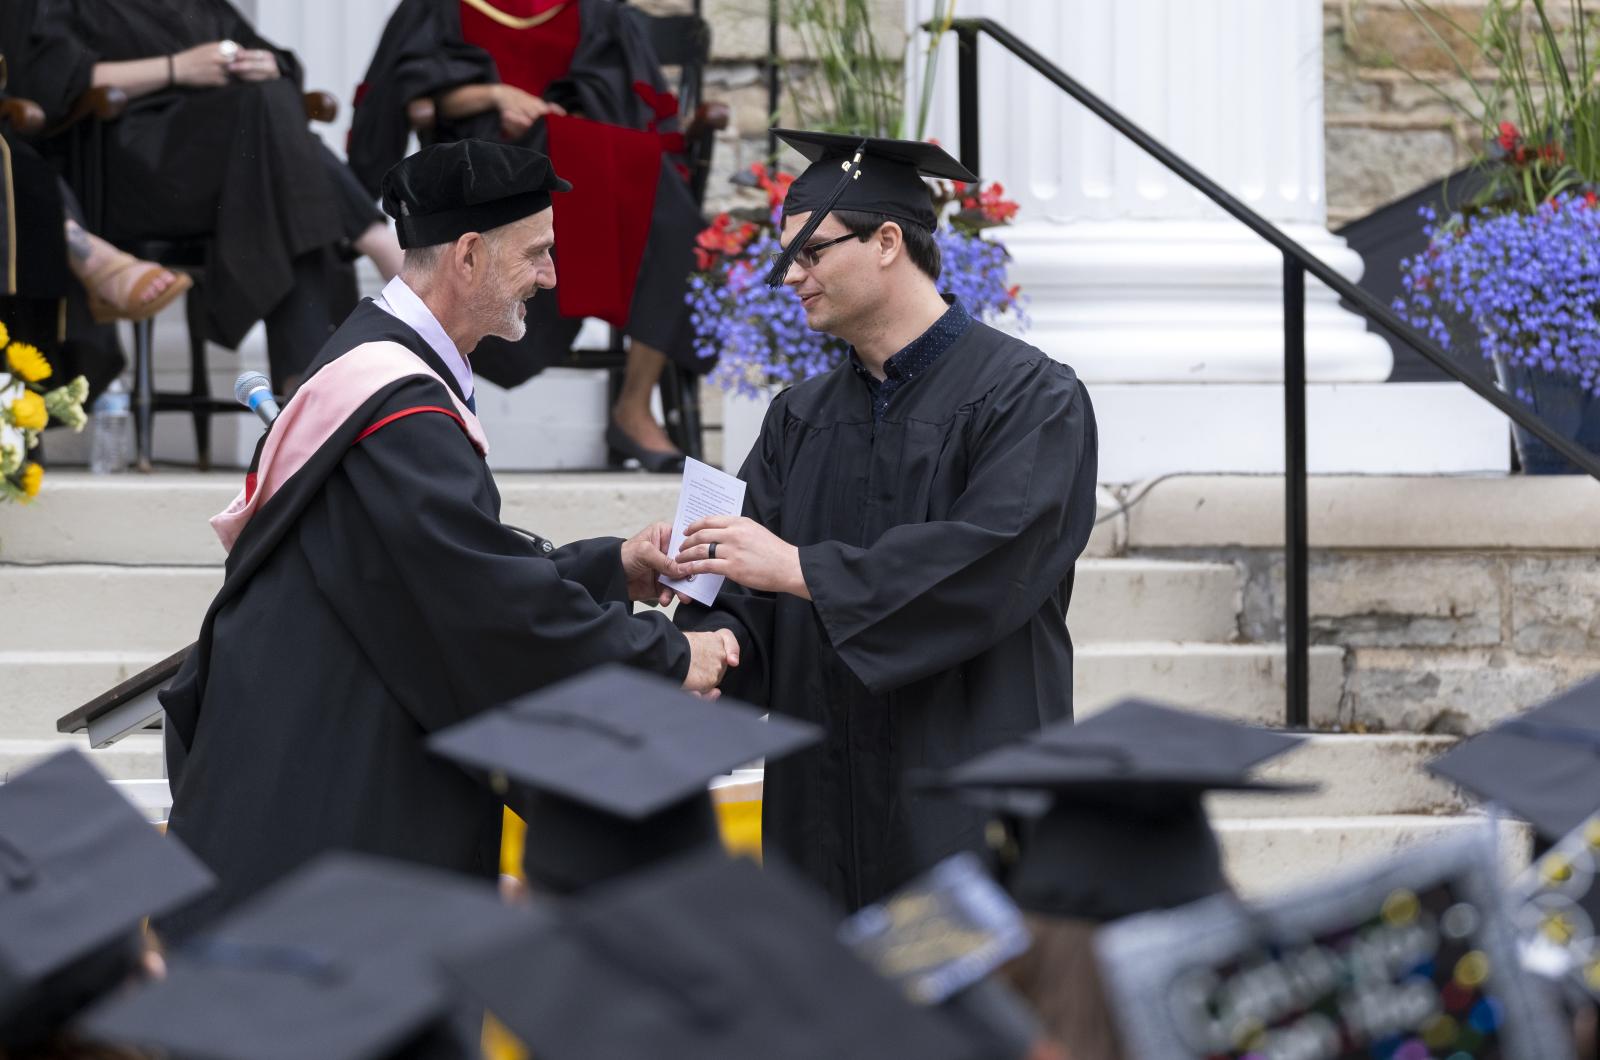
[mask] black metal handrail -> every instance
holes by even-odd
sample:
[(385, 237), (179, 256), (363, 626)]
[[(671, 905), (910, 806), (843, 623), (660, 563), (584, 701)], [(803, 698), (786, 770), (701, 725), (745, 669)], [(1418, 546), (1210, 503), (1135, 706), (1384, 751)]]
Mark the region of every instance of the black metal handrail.
[[(1275, 225), (1266, 220), (1000, 24), (988, 18), (955, 19), (948, 28), (956, 34), (958, 49), (959, 136), (961, 162), (971, 171), (979, 174), (978, 83), (978, 36), (987, 35), (1281, 252), (1284, 260), (1285, 540), (1285, 592), (1284, 615), (1287, 661), (1286, 725), (1296, 728), (1309, 727), (1309, 639), (1306, 434), (1305, 415), (1305, 275), (1310, 273), (1346, 300), (1367, 319), (1384, 326), (1454, 380), (1460, 382), (1589, 475), (1600, 481), (1600, 457), (1555, 432), (1523, 405), (1487, 381), (1462, 370), (1447, 353), (1372, 294), (1354, 284)], [(945, 27), (931, 22), (921, 28), (935, 32)]]

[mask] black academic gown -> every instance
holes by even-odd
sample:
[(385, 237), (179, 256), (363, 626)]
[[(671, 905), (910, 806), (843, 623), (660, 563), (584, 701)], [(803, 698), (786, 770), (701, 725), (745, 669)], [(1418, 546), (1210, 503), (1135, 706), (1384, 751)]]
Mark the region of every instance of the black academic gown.
[[(205, 274), (208, 337), (232, 349), (253, 325), (278, 307), (304, 277), (305, 261), (382, 218), (368, 198), (363, 204), (358, 182), (308, 129), (302, 96), (302, 69), (295, 55), (264, 40), (227, 0), (4, 0), (31, 8), (26, 40), (14, 43), (13, 91), (37, 100), (56, 122), (90, 86), (93, 64), (170, 55), (202, 43), (231, 39), (243, 47), (275, 51), (283, 77), (263, 84), (233, 83), (216, 89), (167, 89), (132, 101), (120, 119), (106, 126), (107, 172), (104, 229), (97, 233), (112, 241), (210, 237), (213, 250)], [(298, 371), (329, 332), (325, 326), (306, 346), (299, 364), (284, 363), (284, 371)]]
[[(403, 408), (452, 405), (439, 381), (414, 378), (393, 385), (369, 400), (250, 521), (229, 556), (224, 585), (206, 615), (195, 649), (162, 699), (167, 713), (174, 799), (170, 825), (221, 880), (215, 899), (169, 926), (181, 931), (331, 848), (353, 849), (493, 878), (499, 863), (501, 802), (476, 779), (425, 749), (425, 736), (487, 708), (602, 663), (620, 662), (682, 680), (689, 663), (686, 639), (660, 614), (631, 615), (616, 538), (577, 542), (544, 558), (530, 541), (499, 522), (500, 499), (491, 473), (454, 419), (434, 412), (406, 416), (355, 442), (362, 429)], [(367, 301), (334, 336), (312, 370), (364, 342), (387, 339), (407, 346), (455, 390), (454, 378), (414, 331)]]
[[(462, 40), (459, 0), (402, 0), (387, 25), (359, 93), (349, 143), (350, 166), (375, 195), (385, 172), (402, 157), (410, 134), (405, 107), (412, 101), (464, 85), (497, 83), (500, 79), (489, 53)], [(705, 220), (669, 155), (661, 166), (649, 233), (624, 334), (666, 353), (676, 364), (704, 373), (713, 363), (697, 356), (686, 297), (688, 276), (694, 269), (693, 247)], [(654, 115), (631, 87), (638, 81), (666, 92), (659, 63), (633, 12), (611, 0), (579, 0), (582, 36), (567, 76), (553, 83), (544, 97), (573, 114), (633, 129), (646, 129)], [(474, 372), (501, 386), (513, 387), (567, 358), (583, 320), (559, 316), (556, 298), (542, 297), (529, 302), (527, 334), (516, 344), (490, 337), (474, 353)], [(434, 134), (436, 140), (501, 139), (499, 113), (492, 111), (461, 121), (440, 120)], [(531, 129), (523, 143), (538, 150), (546, 149), (543, 121)], [(660, 132), (675, 131), (676, 121), (659, 122)], [(559, 283), (561, 248), (558, 242), (555, 252)]]
[(1093, 528), (1097, 461), (1096, 424), (1087, 394), (1071, 369), (1016, 339), (977, 322), (924, 373), (902, 387), (874, 430), (868, 390), (849, 363), (785, 391), (774, 402), (740, 477), (748, 483), (744, 513), (798, 548), (811, 601), (726, 585), (714, 610), (681, 606), (679, 623), (690, 628), (731, 627), (740, 639), (743, 660), (722, 685), (731, 694), (823, 726), (824, 744), (766, 766), (763, 838), (850, 910), (878, 899), (941, 857), (961, 849), (981, 849), (986, 815), (955, 801), (923, 795), (907, 784), (920, 771), (947, 768), (1071, 715), (1072, 648), (1065, 621), (1076, 562)]

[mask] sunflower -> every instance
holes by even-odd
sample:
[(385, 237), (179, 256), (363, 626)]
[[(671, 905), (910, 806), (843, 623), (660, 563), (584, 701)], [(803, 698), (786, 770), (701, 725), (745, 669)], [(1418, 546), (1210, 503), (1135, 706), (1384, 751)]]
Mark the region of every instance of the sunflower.
[(10, 405), (10, 418), (16, 426), (25, 430), (43, 430), (48, 423), (49, 415), (43, 396), (30, 391), (25, 391)]
[(24, 469), (20, 478), (20, 485), (26, 497), (30, 500), (37, 496), (40, 490), (43, 476), (43, 469), (41, 465), (31, 461)]
[(7, 361), (11, 372), (26, 383), (37, 383), (49, 377), (53, 370), (41, 352), (34, 346), (21, 342), (10, 343), (7, 349)]

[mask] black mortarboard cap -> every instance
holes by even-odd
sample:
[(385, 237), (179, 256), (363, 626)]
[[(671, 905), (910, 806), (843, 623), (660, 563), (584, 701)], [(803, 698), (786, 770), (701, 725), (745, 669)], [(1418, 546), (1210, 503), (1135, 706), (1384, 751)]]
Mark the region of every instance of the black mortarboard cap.
[(1190, 902), (1228, 889), (1220, 851), (1201, 799), (1207, 791), (1304, 791), (1304, 786), (1258, 782), (1249, 778), (1251, 768), (1300, 744), (1302, 738), (1132, 699), (1123, 701), (1079, 723), (1059, 722), (1026, 741), (994, 750), (946, 773), (937, 786), (988, 795), (1018, 792), (1042, 796), (1024, 812), (1038, 819), (1021, 827), (1020, 858), (1008, 873), (1008, 886), (1021, 907), (1045, 914), (1101, 921)]
[(1578, 684), (1550, 700), (1463, 742), (1431, 762), (1428, 769), (1488, 801), (1501, 804), (1510, 812), (1530, 823), (1546, 843), (1553, 843), (1575, 829), (1600, 809), (1600, 681), (1600, 677)]
[(781, 286), (795, 257), (829, 213), (838, 209), (880, 214), (931, 231), (938, 223), (924, 176), (973, 183), (980, 179), (937, 145), (931, 143), (777, 128), (773, 132), (809, 160), (812, 164), (791, 183), (784, 201), (784, 216), (810, 212), (811, 216), (782, 253), (765, 280), (770, 287)]
[(213, 876), (177, 839), (161, 835), (80, 753), (69, 749), (0, 785), (0, 1052), (53, 1031), (76, 1010), (126, 977), (136, 967), (141, 920), (185, 905), (214, 887)]
[(570, 893), (696, 846), (715, 844), (719, 835), (707, 785), (715, 776), (760, 758), (777, 758), (817, 742), (821, 734), (816, 726), (775, 715), (765, 720), (756, 709), (727, 699), (712, 701), (694, 697), (667, 680), (613, 664), (548, 687), (434, 735), (429, 748), (457, 762), (504, 778), (514, 789), (510, 802), (528, 820), (524, 865), (531, 883), (559, 893)]
[(398, 241), (403, 249), (453, 242), (467, 232), (484, 232), (525, 218), (551, 206), (551, 193), (571, 191), (571, 185), (556, 174), (548, 156), (526, 147), (480, 140), (468, 139), (428, 146), (399, 162), (384, 175), (381, 187), (383, 210), (396, 220)]
[(166, 955), (167, 977), (95, 1007), (78, 1028), (91, 1038), (141, 1048), (154, 1048), (179, 1060), (277, 1060), (288, 1056), (338, 1060), (452, 1055), (471, 1043), (478, 1029), (438, 967), (437, 955), (448, 948), (501, 938), (524, 922), (528, 911), (504, 905), (489, 883), (393, 860), (343, 853), (326, 854), (246, 902)]
[(486, 947), (459, 952), (446, 961), (454, 975), (542, 1060), (614, 1057), (709, 1060), (914, 1057), (925, 1060), (972, 1056), (971, 1045), (936, 1012), (918, 1009), (835, 939), (836, 917), (822, 898), (771, 859), (764, 870), (747, 860), (700, 855), (680, 858), (574, 899), (560, 907), (547, 923)]

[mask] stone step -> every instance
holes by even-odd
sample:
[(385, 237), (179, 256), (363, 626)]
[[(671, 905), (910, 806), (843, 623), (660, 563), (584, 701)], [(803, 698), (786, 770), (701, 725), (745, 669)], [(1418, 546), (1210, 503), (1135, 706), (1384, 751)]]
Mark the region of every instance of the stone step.
[(1453, 785), (1428, 775), (1425, 764), (1459, 742), (1454, 737), (1406, 734), (1313, 734), (1300, 747), (1264, 765), (1253, 775), (1258, 779), (1282, 783), (1319, 785), (1312, 794), (1260, 793), (1212, 794), (1206, 803), (1214, 817), (1229, 819), (1291, 817), (1359, 817), (1381, 815), (1458, 815), (1472, 810), (1474, 802)]
[[(170, 653), (194, 638), (207, 607), (223, 580), (221, 567), (117, 566), (84, 564), (0, 567), (0, 613), (30, 615), (6, 640), (9, 650), (58, 650), (68, 645), (85, 651), (152, 650)], [(1227, 640), (1236, 636), (1240, 578), (1233, 565), (1217, 563), (1190, 563), (1155, 560), (1087, 560), (1079, 568), (1070, 620), (1075, 638), (1080, 641), (1128, 639)]]
[[(1087, 643), (1076, 648), (1074, 666), (1074, 707), (1077, 717), (1086, 717), (1124, 697), (1139, 696), (1248, 723), (1271, 725), (1284, 724), (1286, 676), (1285, 650), (1281, 644), (1224, 644), (1141, 642)], [(1334, 646), (1314, 646), (1310, 653), (1310, 720), (1313, 728), (1329, 728), (1337, 724), (1344, 677), (1343, 664), (1344, 649)]]
[[(1284, 697), (1284, 655), (1282, 645), (1234, 645), (1157, 642), (1088, 644), (1077, 647), (1075, 666), (1075, 709), (1083, 718), (1125, 696), (1138, 695), (1255, 724), (1282, 725)], [(0, 736), (42, 736), (54, 732), (55, 719), (130, 675), (162, 659), (171, 648), (139, 651), (0, 651)], [(1341, 648), (1316, 646), (1312, 652), (1312, 726), (1329, 728), (1337, 722), (1341, 678)]]
[[(205, 473), (162, 469), (150, 475), (93, 476), (84, 471), (51, 470), (43, 491), (33, 504), (0, 506), (0, 561), (19, 564), (92, 563), (175, 565), (221, 564), (226, 556), (207, 522), (211, 516), (224, 509), (242, 487), (242, 474), (233, 471)], [(501, 473), (496, 476), (503, 500), (502, 519), (562, 543), (599, 535), (629, 536), (653, 520), (672, 518), (679, 485), (678, 477), (630, 473)], [(1115, 515), (1096, 525), (1086, 555), (1107, 556), (1121, 552), (1125, 518)], [(1100, 511), (1110, 513), (1116, 501), (1106, 492)]]
[(137, 733), (105, 748), (90, 751), (85, 736), (45, 736), (33, 738), (0, 738), (0, 783), (37, 762), (70, 747), (83, 752), (109, 780), (148, 780), (162, 777), (165, 773), (161, 733)]
[[(1405, 849), (1485, 826), (1486, 818), (1478, 813), (1453, 816), (1282, 817), (1226, 819), (1215, 822), (1223, 850), (1226, 870), (1240, 892), (1248, 897), (1268, 895), (1326, 880), (1330, 876), (1346, 873)], [(1532, 830), (1522, 822), (1503, 820), (1498, 825), (1500, 859), (1508, 875), (1525, 868), (1531, 859)]]

